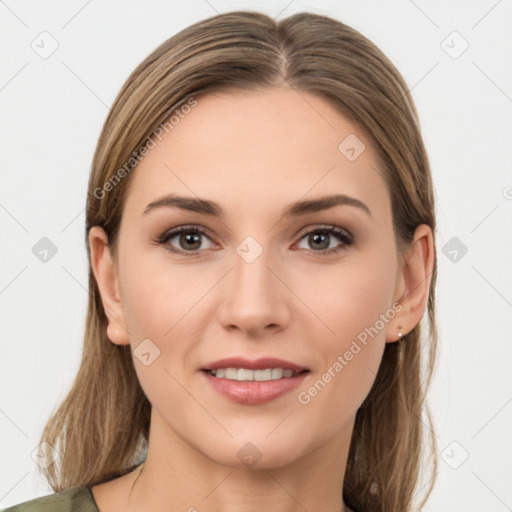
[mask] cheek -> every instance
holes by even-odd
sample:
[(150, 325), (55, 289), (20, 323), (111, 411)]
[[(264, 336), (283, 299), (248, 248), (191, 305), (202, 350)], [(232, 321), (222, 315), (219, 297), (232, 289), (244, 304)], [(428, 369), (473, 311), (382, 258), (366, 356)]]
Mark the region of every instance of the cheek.
[[(325, 340), (327, 352), (342, 349), (367, 328), (374, 326), (382, 314), (390, 308), (393, 294), (396, 268), (390, 253), (379, 258), (379, 250), (354, 253), (338, 264), (319, 266), (312, 273), (311, 269), (301, 268), (295, 277), (296, 286), (294, 290), (307, 307), (303, 310), (318, 326), (319, 340)], [(380, 332), (377, 336), (382, 337), (386, 334), (380, 321), (377, 326)]]
[(316, 402), (317, 407), (332, 407), (345, 410), (357, 410), (371, 388), (380, 365), (385, 345), (386, 327), (396, 313), (391, 304), (395, 274), (395, 268), (391, 256), (378, 258), (374, 257), (369, 260), (362, 255), (341, 266), (322, 273), (315, 273), (314, 279), (309, 276), (302, 293), (309, 287), (308, 304), (315, 317), (317, 346), (322, 356), (324, 366), (319, 371), (318, 379), (306, 390), (301, 403)]
[(173, 332), (182, 328), (187, 314), (208, 290), (209, 286), (197, 271), (193, 273), (186, 270), (185, 266), (174, 264), (166, 258), (165, 249), (152, 247), (146, 250), (142, 250), (133, 244), (132, 248), (125, 251), (125, 254), (130, 254), (130, 258), (125, 257), (122, 267), (122, 295), (125, 318), (130, 334), (134, 336), (134, 340), (141, 337), (152, 337), (162, 342), (172, 336)]
[[(124, 259), (121, 263), (122, 298), (125, 321), (129, 333), (135, 367), (141, 386), (151, 402), (161, 399), (180, 401), (182, 397), (186, 406), (189, 399), (178, 383), (183, 381), (190, 374), (197, 370), (197, 360), (193, 356), (196, 346), (211, 322), (211, 311), (203, 309), (208, 305), (207, 298), (219, 276), (209, 276), (192, 264), (178, 264), (171, 262), (163, 248), (140, 249), (135, 243), (127, 244), (123, 249)], [(149, 352), (149, 356), (139, 357)], [(147, 365), (148, 359), (153, 362)]]
[(190, 329), (187, 313), (197, 300), (193, 301), (183, 295), (178, 272), (172, 281), (154, 269), (143, 272), (133, 272), (125, 291), (123, 302), (135, 370), (140, 384), (149, 401), (159, 409), (160, 407), (184, 410), (190, 406), (190, 397), (180, 384), (189, 370), (190, 355), (193, 345), (193, 340), (198, 338)]

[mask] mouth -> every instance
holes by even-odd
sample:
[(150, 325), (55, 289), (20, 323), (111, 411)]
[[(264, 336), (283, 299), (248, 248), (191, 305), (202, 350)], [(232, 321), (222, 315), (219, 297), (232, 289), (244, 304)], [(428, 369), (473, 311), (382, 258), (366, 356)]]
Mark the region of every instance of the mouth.
[(269, 357), (262, 357), (256, 360), (252, 360), (241, 357), (231, 357), (215, 361), (202, 368), (203, 371), (209, 372), (213, 377), (239, 381), (262, 381), (279, 380), (285, 378), (292, 378), (310, 370), (305, 367), (285, 360)]
[(247, 405), (260, 405), (278, 398), (290, 392), (300, 386), (311, 372), (308, 368), (284, 360), (272, 358), (263, 358), (253, 361), (243, 358), (227, 358), (210, 363), (207, 367), (201, 368), (202, 372), (213, 389), (232, 402)]

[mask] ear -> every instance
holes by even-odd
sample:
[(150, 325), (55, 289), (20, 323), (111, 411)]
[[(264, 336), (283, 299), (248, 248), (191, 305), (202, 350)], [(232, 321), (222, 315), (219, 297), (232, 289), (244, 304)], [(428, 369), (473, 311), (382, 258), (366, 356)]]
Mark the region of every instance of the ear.
[(402, 308), (388, 325), (389, 329), (386, 336), (386, 343), (394, 342), (399, 340), (398, 332), (402, 333), (402, 337), (414, 329), (421, 319), (427, 304), (435, 256), (432, 231), (428, 225), (422, 224), (416, 228), (413, 241), (403, 257), (397, 283), (398, 297), (395, 301), (400, 303)]
[(108, 338), (115, 344), (124, 345), (129, 345), (129, 333), (127, 332), (124, 311), (121, 300), (118, 275), (117, 269), (112, 257), (110, 249), (108, 245), (108, 238), (104, 230), (99, 226), (92, 226), (89, 232), (88, 238), (91, 256), (91, 262), (92, 268), (100, 293), (102, 299), (102, 303), (108, 320), (107, 333)]

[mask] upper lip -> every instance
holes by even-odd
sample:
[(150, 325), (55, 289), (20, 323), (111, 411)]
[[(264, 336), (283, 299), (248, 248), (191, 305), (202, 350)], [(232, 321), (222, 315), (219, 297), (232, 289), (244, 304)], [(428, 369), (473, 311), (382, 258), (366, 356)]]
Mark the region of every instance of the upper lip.
[(210, 363), (202, 369), (204, 370), (208, 370), (224, 368), (242, 368), (246, 369), (259, 370), (271, 368), (277, 368), (288, 369), (298, 373), (307, 369), (307, 368), (285, 360), (267, 357), (251, 360), (239, 357), (232, 357), (218, 360)]

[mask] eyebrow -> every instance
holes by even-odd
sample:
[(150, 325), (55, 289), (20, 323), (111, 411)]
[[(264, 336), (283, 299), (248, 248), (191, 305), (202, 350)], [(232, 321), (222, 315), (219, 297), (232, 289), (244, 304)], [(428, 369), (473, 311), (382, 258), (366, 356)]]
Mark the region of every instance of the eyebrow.
[[(337, 194), (310, 200), (300, 200), (289, 205), (284, 212), (283, 217), (295, 217), (321, 211), (326, 210), (339, 205), (346, 205), (358, 208), (364, 211), (371, 217), (372, 215), (368, 206), (358, 199), (342, 194)], [(169, 194), (148, 204), (144, 210), (143, 215), (147, 214), (153, 210), (164, 207), (174, 207), (200, 214), (223, 218), (225, 214), (219, 204), (213, 201), (198, 198), (179, 196), (175, 194)]]

